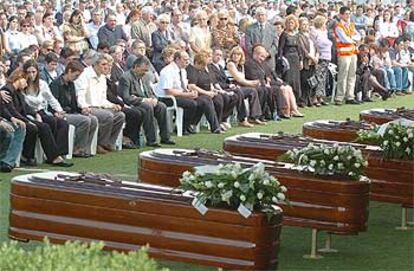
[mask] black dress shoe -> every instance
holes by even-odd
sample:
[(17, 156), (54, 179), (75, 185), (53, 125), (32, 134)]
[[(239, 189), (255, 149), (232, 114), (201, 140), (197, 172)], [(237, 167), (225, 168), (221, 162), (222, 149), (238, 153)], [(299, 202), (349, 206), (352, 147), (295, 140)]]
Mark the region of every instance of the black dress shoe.
[(69, 162), (61, 161), (63, 162), (53, 163), (51, 165), (59, 167), (71, 167), (75, 164)]
[(360, 104), (360, 102), (356, 100), (348, 100), (344, 103), (348, 104), (352, 104), (356, 105)]
[(182, 133), (183, 136), (188, 136), (191, 134), (186, 130), (185, 129)]
[(375, 102), (373, 100), (369, 98), (365, 98), (364, 100), (363, 98), (363, 102)]
[(159, 143), (155, 142), (150, 142), (152, 143), (147, 143), (146, 146), (151, 147), (161, 147), (161, 145)]
[(37, 165), (36, 160), (32, 158), (33, 159), (21, 160), (21, 164), (25, 166), (32, 167), (38, 166)]
[(195, 129), (191, 126), (187, 127), (186, 126), (186, 131), (190, 134), (196, 134), (196, 133)]
[(136, 149), (139, 147), (133, 143), (126, 143), (122, 145), (123, 149)]
[(170, 139), (166, 139), (168, 140), (161, 140), (161, 144), (170, 145), (175, 145), (176, 143)]
[(12, 166), (5, 163), (1, 163), (0, 166), (0, 172), (8, 173), (12, 171), (13, 167)]
[(73, 154), (73, 157), (80, 158), (89, 158), (93, 155), (90, 154), (84, 153), (76, 153), (78, 154)]

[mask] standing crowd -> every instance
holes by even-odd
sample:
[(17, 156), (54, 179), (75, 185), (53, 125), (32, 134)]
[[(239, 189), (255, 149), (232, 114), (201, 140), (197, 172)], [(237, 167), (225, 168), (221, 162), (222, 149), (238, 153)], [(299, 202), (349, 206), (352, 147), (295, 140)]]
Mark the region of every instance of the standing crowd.
[(372, 102), (375, 95), (385, 100), (393, 96), (411, 94), (414, 66), (414, 2), (396, 3), (387, 6), (377, 5), (371, 1), (361, 5), (320, 1), (312, 5), (307, 1), (271, 1), (218, 0), (214, 1), (182, 0), (149, 1), (125, 0), (35, 0), (31, 1), (0, 1), (0, 171), (9, 172), (17, 165), (33, 166), (37, 164), (35, 152), (41, 145), (48, 164), (64, 167), (73, 166), (65, 158), (69, 151), (69, 130), (74, 129), (73, 156), (85, 158), (114, 151), (118, 137), (123, 134), (122, 143), (124, 148), (137, 148), (140, 143), (140, 133), (144, 135), (147, 146), (173, 145), (171, 119), (175, 118), (179, 135), (195, 134), (199, 123), (204, 117), (212, 134), (220, 134), (231, 128), (229, 117), (235, 117), (241, 127), (252, 127), (295, 117), (304, 117), (299, 108), (326, 106), (331, 102), (336, 105)]

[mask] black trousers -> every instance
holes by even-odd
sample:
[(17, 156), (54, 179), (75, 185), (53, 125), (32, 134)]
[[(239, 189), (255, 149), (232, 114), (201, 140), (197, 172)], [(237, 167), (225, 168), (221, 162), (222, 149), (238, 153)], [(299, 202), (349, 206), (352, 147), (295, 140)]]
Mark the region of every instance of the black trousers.
[[(237, 106), (238, 114), (238, 121), (242, 121), (247, 117), (254, 119), (258, 118), (262, 115), (262, 111), (259, 99), (258, 92), (256, 89), (245, 87), (241, 87), (239, 91), (243, 96), (238, 102)], [(247, 115), (246, 106), (245, 107), (244, 99), (247, 98), (249, 102), (249, 109), (250, 113), (248, 117)]]
[[(66, 120), (54, 117), (43, 112), (39, 112), (42, 118), (43, 122), (47, 124), (50, 128), (56, 143), (58, 155), (66, 155), (68, 152), (68, 133), (69, 125)], [(42, 146), (44, 148), (43, 143)]]
[(193, 124), (197, 124), (200, 120), (203, 114), (206, 116), (208, 123), (209, 121), (210, 127), (212, 132), (220, 128), (218, 119), (217, 115), (215, 111), (213, 100), (210, 97), (203, 95), (196, 97), (197, 106), (197, 110), (196, 115), (193, 121)]
[(156, 132), (155, 119), (157, 122), (160, 130), (160, 134), (161, 140), (170, 140), (170, 132), (167, 113), (167, 105), (160, 101), (154, 106), (146, 103), (142, 103), (139, 105), (134, 107), (144, 112), (144, 118), (143, 127), (145, 132), (147, 143), (151, 143), (156, 142), (157, 137)]
[(145, 116), (144, 110), (134, 107), (127, 108), (123, 107), (122, 111), (125, 115), (125, 119), (126, 123), (124, 131), (124, 135), (130, 139), (134, 144), (139, 145), (139, 135), (141, 127), (144, 121), (144, 114)]
[(259, 100), (262, 114), (260, 115), (268, 119), (272, 119), (273, 113), (276, 109), (276, 102), (274, 97), (276, 96), (276, 91), (273, 87), (260, 86), (257, 91), (258, 93)]
[(223, 109), (223, 113), (221, 118), (219, 118), (219, 122), (226, 122), (227, 118), (231, 115), (232, 115), (234, 109), (237, 104), (238, 106), (238, 104), (240, 97), (238, 97), (240, 94), (229, 95), (225, 94), (219, 94), (222, 95), (224, 104)]
[(308, 79), (316, 73), (315, 66), (313, 65), (306, 70), (304, 69), (300, 71), (301, 89), (302, 90), (301, 94), (299, 98), (299, 103), (305, 105), (310, 105), (312, 104), (312, 100), (314, 96), (314, 89), (311, 88), (307, 81)]
[[(177, 106), (183, 108), (184, 112), (183, 121), (183, 129), (184, 131), (194, 123), (194, 119), (196, 115), (197, 109), (197, 103), (195, 99), (193, 99), (182, 97), (176, 96), (178, 97), (175, 97), (177, 104)], [(170, 99), (166, 99), (160, 98), (162, 102), (166, 104), (168, 106), (172, 106), (172, 104)]]
[[(51, 129), (50, 129), (49, 125), (44, 122), (32, 121), (32, 123), (26, 125), (26, 135), (23, 147), (23, 156), (28, 159), (34, 159), (34, 154), (35, 146), (37, 138), (39, 137), (41, 144), (47, 158), (47, 162), (51, 162), (60, 155), (54, 136)], [(67, 138), (67, 132), (66, 135)]]

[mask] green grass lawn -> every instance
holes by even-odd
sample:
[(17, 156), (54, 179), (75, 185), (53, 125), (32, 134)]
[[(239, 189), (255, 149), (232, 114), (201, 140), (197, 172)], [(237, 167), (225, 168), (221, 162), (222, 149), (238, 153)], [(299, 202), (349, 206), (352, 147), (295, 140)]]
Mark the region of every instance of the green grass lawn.
[[(398, 205), (371, 202), (369, 218), (368, 231), (355, 236), (333, 236), (333, 246), (340, 251), (335, 254), (326, 254), (324, 258), (319, 260), (306, 260), (301, 257), (310, 251), (311, 230), (307, 229), (291, 227), (284, 227), (281, 236), (281, 247), (279, 255), (279, 270), (414, 270), (414, 231), (397, 231), (394, 227), (399, 225), (401, 209)], [(346, 118), (358, 119), (358, 115), (361, 110), (372, 108), (394, 108), (404, 106), (414, 108), (414, 95), (389, 99), (385, 102), (381, 101), (359, 105), (333, 106), (305, 109), (301, 111), (307, 116), (302, 119), (295, 119), (279, 122), (272, 122), (266, 126), (256, 126), (252, 129), (235, 127), (223, 135), (213, 135), (204, 129), (200, 134), (189, 137), (175, 138), (178, 148), (189, 148), (200, 147), (221, 150), (224, 137), (253, 131), (274, 133), (281, 131), (288, 133), (300, 133), (303, 122), (321, 119), (333, 119), (342, 120)], [(120, 175), (126, 180), (136, 180), (137, 170), (137, 156), (139, 152), (149, 148), (138, 150), (126, 150), (89, 159), (74, 159), (75, 165), (71, 170), (78, 171), (102, 172)], [(8, 224), (10, 180), (13, 176), (29, 172), (19, 168), (11, 174), (0, 173), (0, 242), (8, 240), (7, 232)], [(215, 268), (171, 262), (159, 261), (163, 267), (168, 267), (172, 270), (216, 270)], [(40, 244), (37, 242), (31, 242), (22, 246), (29, 249)], [(319, 245), (322, 246), (325, 237), (325, 233), (319, 233)], [(42, 164), (41, 169), (56, 169)], [(413, 213), (411, 208), (409, 218), (413, 220)]]

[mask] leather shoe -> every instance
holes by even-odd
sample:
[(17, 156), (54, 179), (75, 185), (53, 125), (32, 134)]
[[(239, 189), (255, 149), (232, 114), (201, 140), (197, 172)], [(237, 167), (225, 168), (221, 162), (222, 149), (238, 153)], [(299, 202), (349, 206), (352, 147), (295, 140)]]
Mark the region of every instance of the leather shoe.
[(74, 152), (73, 157), (80, 158), (90, 158), (92, 155), (85, 153), (75, 153)]
[(190, 134), (187, 130), (183, 130), (182, 135), (185, 136), (189, 136)]
[(5, 163), (1, 163), (0, 168), (0, 172), (8, 173), (12, 171), (13, 167), (12, 166)]
[(69, 162), (61, 161), (63, 162), (53, 163), (52, 164), (53, 166), (62, 167), (71, 167), (75, 164)]
[(160, 144), (161, 142), (161, 144), (170, 145), (175, 145), (176, 143), (170, 139), (166, 139), (168, 140), (161, 140)]
[(360, 104), (360, 102), (356, 100), (348, 100), (344, 103), (348, 104), (352, 104), (356, 105)]
[(25, 166), (33, 167), (37, 166), (37, 163), (35, 159), (29, 159), (25, 160), (21, 160), (21, 164)]
[(217, 134), (222, 134), (225, 132), (220, 129), (222, 128), (217, 128), (217, 129), (212, 132), (212, 133)]
[(106, 154), (109, 152), (104, 148), (102, 147), (104, 146), (98, 145), (97, 148), (97, 153), (100, 154)]
[(196, 134), (196, 132), (192, 126), (190, 126), (186, 128), (186, 131), (191, 134)]
[(115, 151), (114, 147), (110, 146), (112, 145), (107, 144), (106, 145), (102, 145), (102, 146), (106, 151), (110, 152)]
[(136, 149), (138, 148), (135, 144), (131, 142), (126, 142), (128, 143), (123, 143), (122, 145), (123, 149)]
[(146, 146), (151, 147), (161, 147), (161, 145), (159, 143), (155, 142), (149, 142), (151, 143), (147, 143)]

